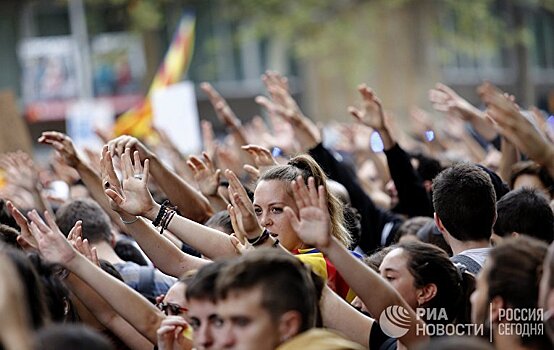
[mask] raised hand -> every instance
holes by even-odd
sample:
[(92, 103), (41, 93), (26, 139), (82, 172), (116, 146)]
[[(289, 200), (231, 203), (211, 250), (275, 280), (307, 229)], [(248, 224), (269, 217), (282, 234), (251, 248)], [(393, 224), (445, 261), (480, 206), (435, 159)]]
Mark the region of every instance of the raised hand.
[(262, 75), (262, 81), (268, 90), (274, 86), (280, 87), (282, 89), (288, 92), (290, 91), (288, 81), (288, 79), (277, 72), (268, 70), (265, 74)]
[(14, 185), (30, 192), (33, 192), (37, 190), (39, 184), (38, 171), (29, 155), (21, 151), (9, 153), (0, 156), (0, 167), (7, 173), (6, 179)]
[(434, 109), (452, 116), (466, 120), (470, 120), (474, 117), (479, 117), (481, 113), (470, 103), (467, 100), (460, 96), (452, 89), (446, 85), (439, 83), (437, 83), (435, 87), (429, 91), (429, 99)]
[(210, 83), (204, 82), (200, 84), (200, 88), (207, 94), (210, 101), (221, 123), (222, 123), (228, 128), (233, 131), (238, 130), (241, 126), (241, 121), (236, 116), (226, 101), (213, 87)]
[(166, 316), (157, 331), (157, 346), (159, 350), (180, 350), (189, 348), (185, 346), (191, 342), (183, 334), (185, 330), (190, 329), (186, 321), (181, 316)]
[(46, 224), (42, 219), (37, 212), (35, 210), (28, 212), (28, 216), (31, 221), (29, 226), (32, 235), (36, 241), (40, 254), (47, 260), (51, 262), (66, 265), (76, 256), (77, 252), (72, 248), (70, 244), (61, 232), (53, 219), (48, 212), (44, 213)]
[(297, 179), (292, 181), (292, 188), (293, 194), (298, 210), (298, 215), (289, 207), (285, 207), (284, 211), (291, 223), (292, 227), (303, 242), (319, 249), (324, 249), (329, 245), (331, 240), (330, 226), (330, 220), (325, 190), (323, 186), (316, 188), (314, 177), (308, 178), (308, 184), (307, 188), (302, 178), (300, 175)]
[(237, 231), (243, 233), (249, 239), (255, 238), (259, 236), (263, 230), (259, 224), (256, 217), (253, 205), (248, 196), (244, 188), (234, 173), (227, 169), (225, 175), (229, 182), (229, 196), (232, 208), (235, 212), (236, 216)]
[(65, 134), (59, 132), (53, 131), (42, 132), (42, 136), (38, 140), (39, 143), (47, 144), (52, 146), (61, 156), (64, 162), (69, 166), (73, 168), (77, 167), (81, 161), (81, 160), (71, 138)]
[(202, 152), (203, 160), (195, 156), (190, 156), (187, 164), (193, 173), (194, 178), (201, 192), (206, 196), (216, 196), (220, 181), (221, 169), (216, 169), (211, 159), (207, 153)]
[[(410, 110), (410, 116), (412, 128), (416, 135), (420, 138), (424, 138), (426, 131), (433, 131), (435, 130), (433, 121), (430, 115), (424, 110), (416, 106), (412, 106)], [(424, 140), (427, 141), (427, 139)]]
[(16, 222), (20, 228), (20, 234), (17, 238), (17, 242), (25, 251), (32, 250), (38, 250), (38, 245), (36, 241), (31, 232), (28, 220), (13, 204), (11, 201), (7, 201), (6, 204), (7, 209)]
[(212, 158), (215, 154), (216, 145), (215, 138), (212, 123), (206, 120), (202, 120), (201, 123), (201, 129), (203, 144), (207, 154)]
[(553, 165), (554, 148), (543, 137), (540, 133), (520, 111), (516, 103), (497, 88), (490, 84), (486, 83), (479, 88), (479, 92), (483, 100), (487, 105), (487, 116), (493, 120), (497, 129), (505, 137), (521, 151), (540, 164), (549, 166), (550, 172), (554, 172)]
[(257, 145), (249, 144), (251, 145), (247, 145), (240, 147), (244, 150), (250, 154), (253, 159), (255, 164), (258, 168), (276, 165), (278, 164), (276, 160), (273, 157), (271, 153), (267, 148)]
[(100, 267), (100, 263), (97, 254), (96, 247), (91, 247), (88, 240), (82, 238), (82, 221), (78, 220), (68, 234), (67, 239), (73, 247), (76, 250), (96, 265)]
[(112, 157), (117, 156), (121, 157), (124, 153), (127, 148), (129, 148), (133, 154), (136, 150), (141, 160), (153, 158), (154, 154), (141, 142), (136, 138), (128, 135), (124, 135), (116, 138), (108, 142), (108, 148), (109, 152)]
[(288, 85), (275, 79), (267, 79), (264, 81), (268, 87), (267, 89), (271, 99), (264, 96), (260, 96), (256, 97), (256, 102), (263, 107), (268, 110), (270, 115), (277, 115), (286, 120), (293, 127), (294, 132), (302, 150), (306, 151), (314, 147), (321, 142), (321, 133), (318, 127), (309, 119), (304, 115), (296, 102), (293, 98), (288, 90)]
[(121, 215), (132, 216), (140, 215), (143, 216), (154, 209), (155, 203), (147, 187), (149, 176), (149, 159), (144, 159), (144, 169), (140, 163), (139, 151), (135, 151), (133, 155), (134, 159), (134, 165), (131, 160), (131, 151), (128, 147), (121, 156), (122, 176), (121, 184), (115, 173), (111, 156), (107, 146), (104, 146), (102, 157), (102, 179), (104, 186), (106, 195), (111, 199), (110, 204), (113, 209)]
[(358, 90), (362, 97), (363, 101), (361, 110), (352, 106), (348, 108), (349, 113), (355, 117), (357, 121), (378, 131), (386, 129), (384, 113), (380, 99), (375, 95), (374, 91), (365, 84), (358, 85)]

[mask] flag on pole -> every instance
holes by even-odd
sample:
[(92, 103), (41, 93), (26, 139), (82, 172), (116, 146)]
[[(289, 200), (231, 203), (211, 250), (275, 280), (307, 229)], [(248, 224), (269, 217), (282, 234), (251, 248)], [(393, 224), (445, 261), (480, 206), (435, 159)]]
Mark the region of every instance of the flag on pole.
[(169, 86), (179, 81), (184, 73), (188, 70), (192, 57), (194, 46), (195, 22), (195, 16), (191, 14), (185, 14), (180, 20), (174, 35), (170, 46), (152, 82), (147, 95), (140, 104), (121, 115), (117, 120), (114, 126), (114, 131), (116, 135), (131, 135), (137, 137), (144, 137), (150, 135), (152, 131), (152, 121), (153, 117), (152, 112), (151, 98), (152, 94), (155, 90)]

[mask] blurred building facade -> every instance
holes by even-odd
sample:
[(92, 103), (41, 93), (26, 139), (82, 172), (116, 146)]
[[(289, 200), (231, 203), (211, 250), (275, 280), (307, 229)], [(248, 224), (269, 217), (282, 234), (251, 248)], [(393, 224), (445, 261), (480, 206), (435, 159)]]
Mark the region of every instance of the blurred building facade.
[[(248, 119), (261, 112), (252, 98), (264, 90), (259, 78), (266, 69), (274, 69), (292, 77), (292, 85), (307, 114), (321, 121), (350, 121), (345, 108), (357, 100), (355, 83), (366, 82), (376, 89), (386, 107), (402, 117), (413, 104), (428, 107), (427, 90), (439, 81), (449, 84), (473, 102), (478, 103), (475, 87), (485, 80), (489, 80), (516, 95), (526, 105), (533, 104), (554, 113), (552, 91), (554, 87), (554, 15), (544, 10), (520, 13), (507, 2), (498, 1), (499, 11), (511, 21), (525, 21), (531, 30), (533, 39), (529, 46), (516, 45), (480, 55), (479, 38), (475, 38), (475, 55), (469, 55), (465, 52), (453, 52), (448, 59), (440, 58), (440, 46), (444, 44), (437, 41), (431, 24), (436, 22), (437, 13), (432, 1), (413, 1), (405, 6), (384, 9), (374, 19), (378, 31), (359, 30), (360, 45), (367, 45), (372, 53), (367, 65), (354, 83), (346, 67), (329, 74), (328, 66), (348, 56), (349, 52), (338, 53), (334, 56), (294, 60), (288, 43), (278, 39), (250, 37), (246, 40), (240, 40), (241, 27), (250, 25), (247, 19), (240, 23), (226, 19), (221, 15), (225, 10), (217, 0), (195, 1), (197, 21), (195, 54), (187, 78), (195, 82), (210, 81), (224, 95), (241, 118)], [(74, 72), (64, 59), (49, 60), (33, 54), (42, 47), (54, 57), (61, 57), (68, 44), (62, 40), (71, 36), (71, 23), (67, 3), (52, 0), (36, 1), (5, 0), (0, 3), (0, 40), (4, 48), (0, 52), (0, 89), (8, 88), (17, 92), (35, 137), (44, 129), (63, 128), (64, 108), (55, 102), (78, 97), (70, 78)], [(133, 34), (127, 20), (112, 6), (87, 6), (86, 15), (93, 66), (92, 83), (95, 97), (109, 98), (116, 106), (116, 111), (121, 112), (133, 105), (145, 91), (161, 60), (185, 3), (176, 0), (174, 5), (166, 5), (166, 23), (159, 29)], [(201, 118), (215, 120), (215, 116), (205, 97), (198, 91), (198, 107)], [(33, 102), (28, 98), (43, 99), (46, 104), (44, 115), (29, 107)], [(445, 18), (442, 23), (446, 26), (454, 26), (455, 22)], [(47, 83), (39, 84), (44, 76), (52, 77)], [(49, 44), (44, 42), (45, 37), (58, 40)], [(61, 96), (51, 96), (58, 88)], [(215, 122), (216, 130), (222, 126)], [(32, 41), (39, 38), (39, 45)]]

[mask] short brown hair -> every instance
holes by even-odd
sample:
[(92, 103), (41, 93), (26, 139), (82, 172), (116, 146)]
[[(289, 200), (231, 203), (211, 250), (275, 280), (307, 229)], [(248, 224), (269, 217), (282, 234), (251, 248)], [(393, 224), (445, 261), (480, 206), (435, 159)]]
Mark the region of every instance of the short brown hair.
[(491, 235), (496, 213), (496, 194), (490, 176), (475, 164), (461, 162), (444, 170), (433, 180), (433, 203), (435, 212), (450, 235), (460, 241), (466, 241), (489, 240)]
[[(487, 261), (490, 267), (486, 276), (488, 287), (488, 301), (497, 296), (501, 296), (508, 308), (519, 309), (534, 309), (538, 308), (539, 285), (542, 274), (543, 262), (547, 253), (547, 245), (543, 242), (527, 236), (520, 235), (516, 238), (505, 239), (499, 245), (492, 249)], [(531, 334), (531, 336), (523, 336), (521, 341), (523, 345), (534, 344), (540, 344), (545, 338)], [(526, 324), (535, 320), (525, 320)]]
[(293, 256), (277, 249), (268, 248), (256, 250), (234, 260), (220, 271), (216, 284), (216, 291), (217, 299), (225, 300), (231, 291), (261, 288), (262, 292), (262, 307), (267, 310), (273, 320), (278, 320), (285, 312), (293, 310), (299, 312), (302, 316), (301, 333), (315, 326), (319, 315), (319, 300), (324, 282), (299, 260)]

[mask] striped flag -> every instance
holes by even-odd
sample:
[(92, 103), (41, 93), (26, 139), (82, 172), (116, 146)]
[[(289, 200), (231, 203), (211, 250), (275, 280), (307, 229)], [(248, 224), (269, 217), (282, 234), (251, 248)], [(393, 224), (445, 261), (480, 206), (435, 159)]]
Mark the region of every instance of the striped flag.
[(184, 73), (188, 70), (192, 57), (194, 46), (195, 22), (195, 16), (190, 14), (185, 14), (181, 19), (175, 33), (170, 46), (152, 82), (147, 95), (140, 104), (121, 115), (117, 120), (114, 126), (114, 131), (116, 135), (130, 135), (141, 138), (152, 134), (152, 123), (153, 117), (152, 113), (151, 96), (155, 90), (169, 86), (179, 81)]

